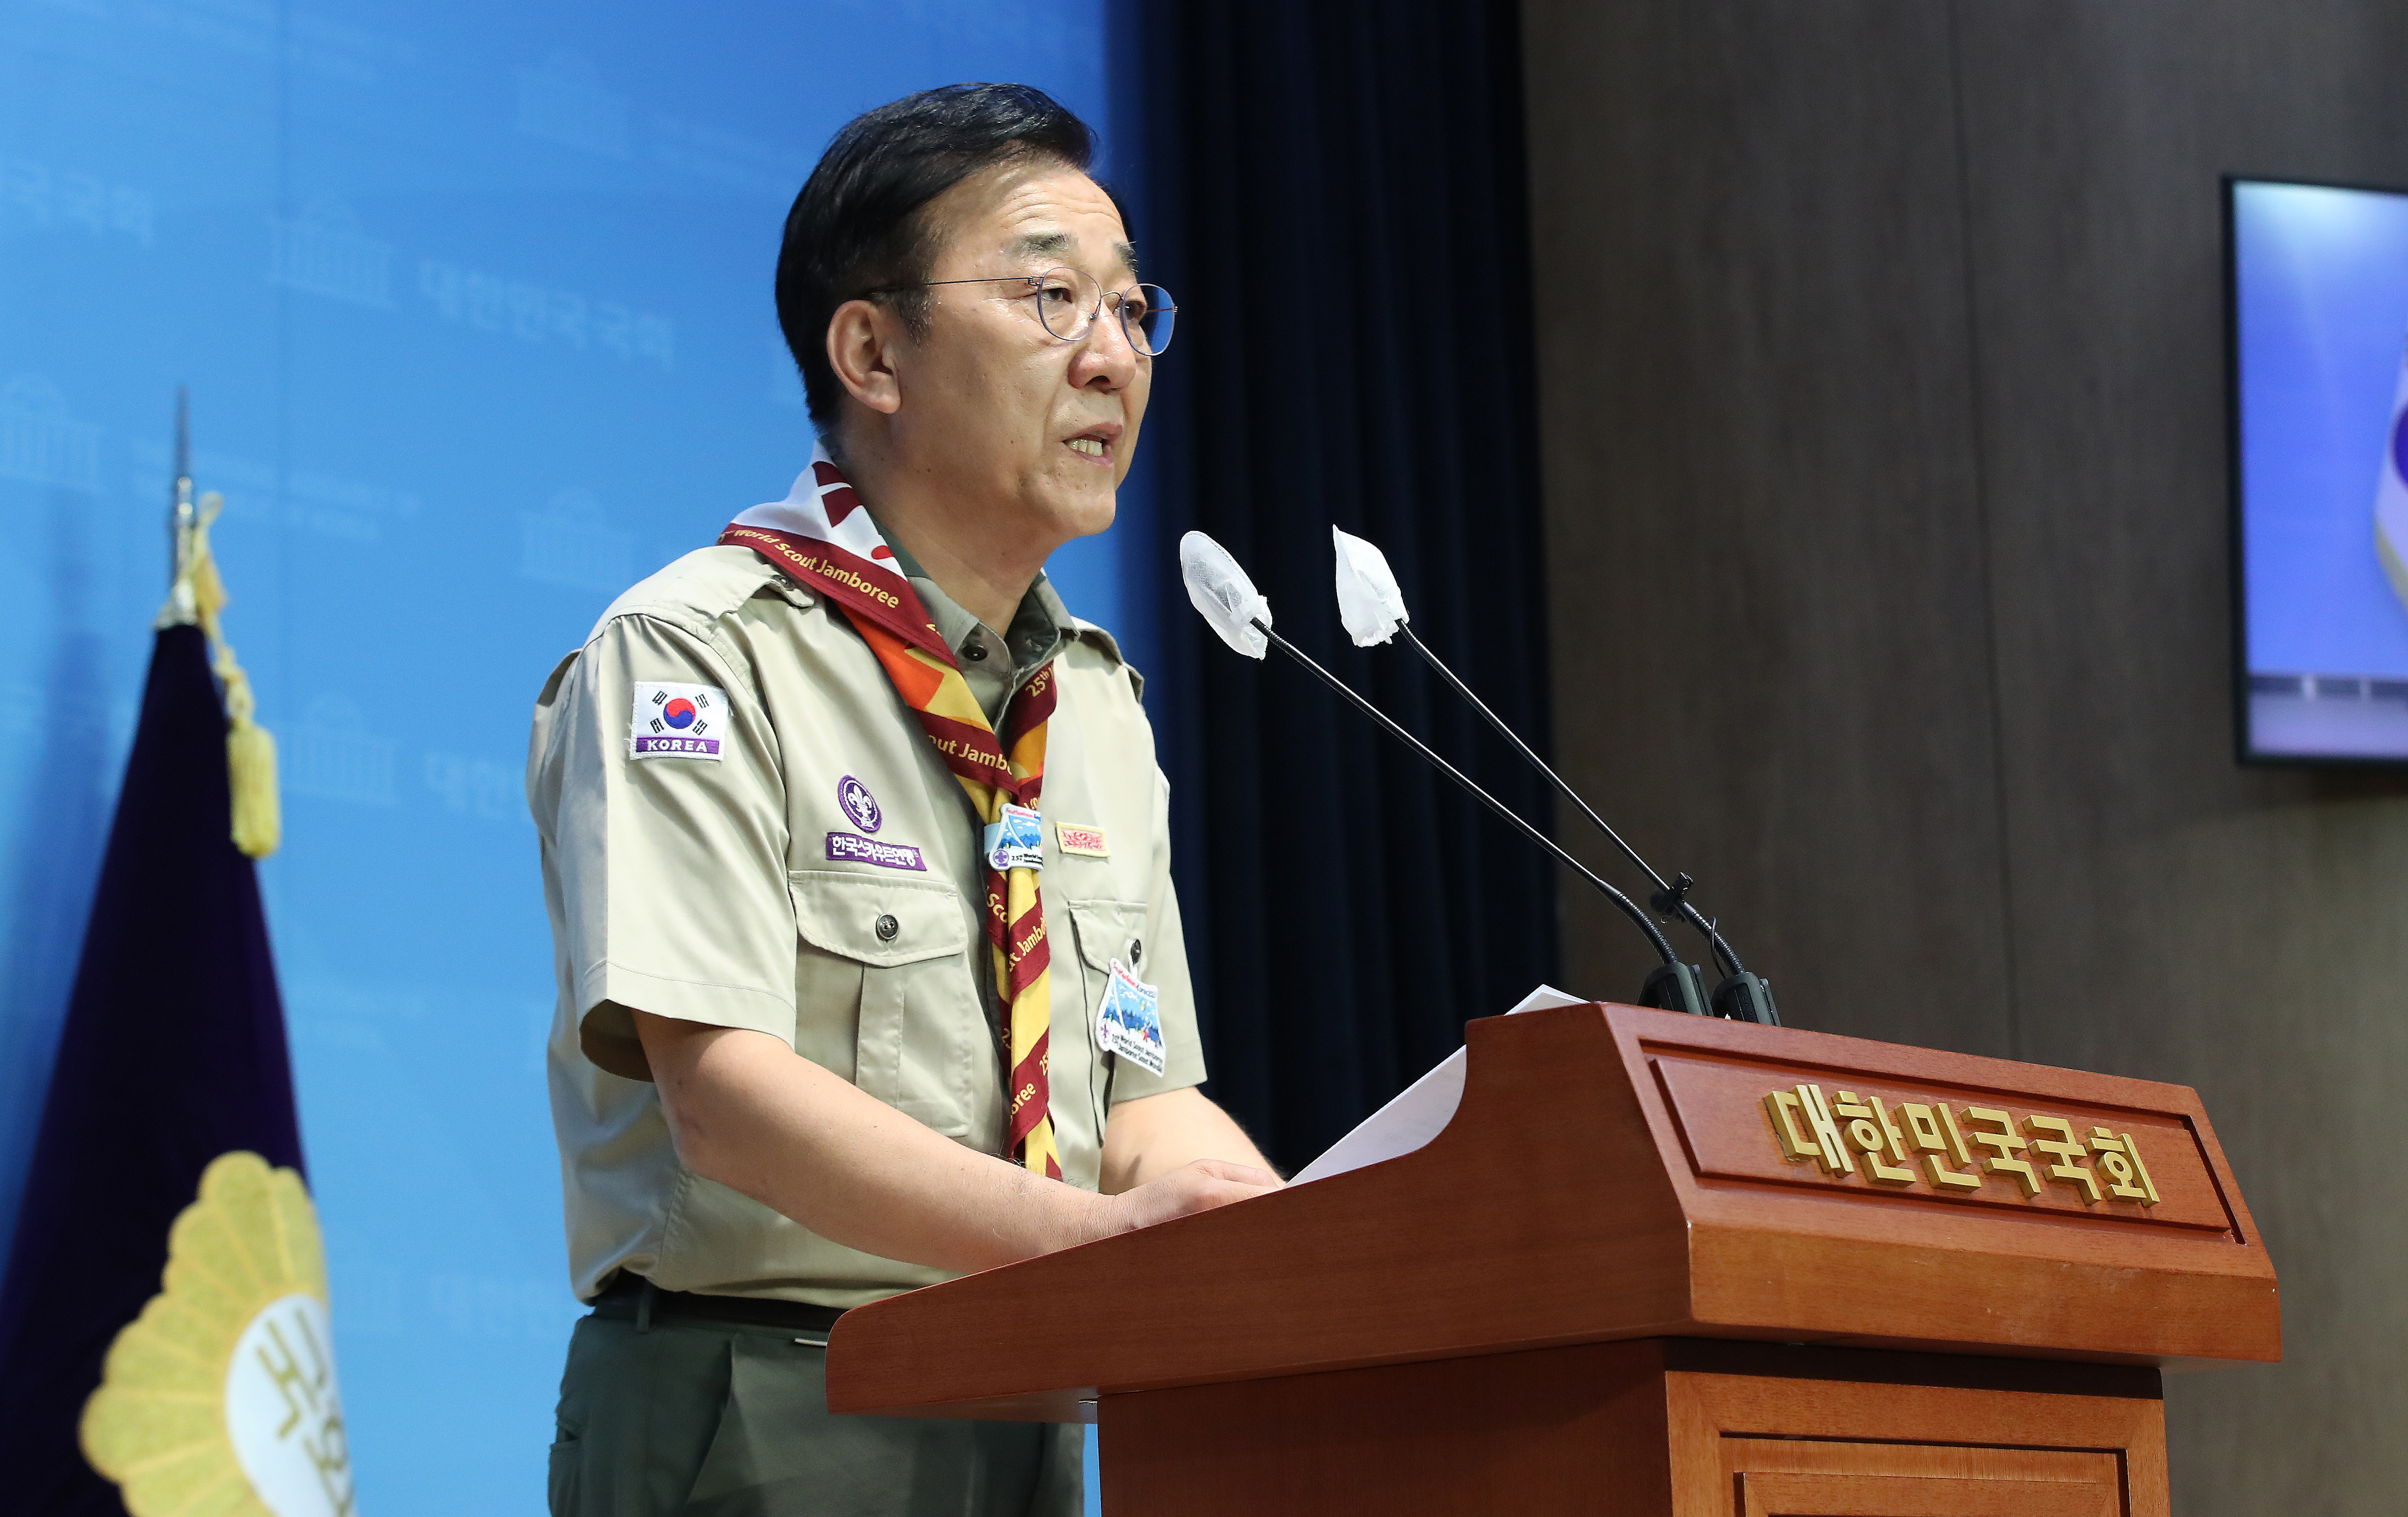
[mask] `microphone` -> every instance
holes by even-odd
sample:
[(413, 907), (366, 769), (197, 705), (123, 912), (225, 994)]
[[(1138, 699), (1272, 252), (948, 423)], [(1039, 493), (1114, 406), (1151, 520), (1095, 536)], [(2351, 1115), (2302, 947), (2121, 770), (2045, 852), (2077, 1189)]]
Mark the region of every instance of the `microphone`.
[[(1682, 917), (1705, 937), (1711, 955), (1727, 975), (1711, 995), (1713, 1015), (1769, 1025), (1781, 1025), (1768, 983), (1746, 970), (1712, 919), (1705, 918), (1686, 898), (1697, 882), (1683, 872), (1668, 882), (1610, 824), (1452, 671), (1411, 629), (1404, 598), (1383, 553), (1376, 545), (1333, 527), (1337, 592), (1341, 620), (1356, 647), (1387, 644), (1398, 632), (1426, 663), (1656, 885), (1649, 902), (1660, 914)], [(1702, 980), (1696, 967), (1674, 960), (1649, 975), (1642, 1003), (1669, 1009), (1703, 1010)]]
[[(1345, 683), (1273, 631), (1268, 605), (1227, 551), (1202, 532), (1189, 531), (1179, 544), (1182, 580), (1192, 604), (1217, 634), (1236, 652), (1260, 662), (1275, 645), (1447, 778), (1600, 891), (1641, 928), (1663, 963), (1646, 981), (1652, 988), (1668, 970), (1685, 969), (1655, 923), (1629, 898), (1467, 777)], [(1704, 1010), (1702, 1003), (1684, 1009)]]

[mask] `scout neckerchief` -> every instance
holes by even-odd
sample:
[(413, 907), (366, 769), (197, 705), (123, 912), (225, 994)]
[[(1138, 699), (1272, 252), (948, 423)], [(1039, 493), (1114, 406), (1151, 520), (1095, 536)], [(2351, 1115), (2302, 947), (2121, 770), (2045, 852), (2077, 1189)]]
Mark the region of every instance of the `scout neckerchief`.
[[(823, 446), (786, 500), (746, 510), (721, 535), (720, 544), (750, 547), (797, 583), (828, 599), (867, 643), (993, 837), (1009, 806), (1037, 809), (1042, 784), (1047, 723), (1057, 699), (1050, 662), (1028, 678), (1010, 704), (999, 739), (873, 521)], [(1054, 1179), (1061, 1175), (1049, 1111), (1049, 954), (1037, 868), (996, 866), (987, 859), (985, 934), (994, 957), (1000, 1018), (1008, 1034), (1011, 1066), (1007, 1149), (1013, 1162)]]

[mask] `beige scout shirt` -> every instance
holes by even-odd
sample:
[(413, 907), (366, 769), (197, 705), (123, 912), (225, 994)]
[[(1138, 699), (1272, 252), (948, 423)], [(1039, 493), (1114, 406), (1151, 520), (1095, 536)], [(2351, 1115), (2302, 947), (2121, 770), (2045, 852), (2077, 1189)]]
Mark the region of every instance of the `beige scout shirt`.
[[(977, 816), (869, 650), (840, 614), (746, 548), (712, 547), (690, 554), (624, 594), (547, 682), (536, 708), (528, 777), (553, 937), (559, 995), (548, 1059), (575, 1290), (589, 1299), (622, 1267), (670, 1289), (852, 1306), (946, 1278), (947, 1272), (840, 1246), (680, 1164), (625, 1009), (767, 1033), (940, 1133), (983, 1152), (999, 1152), (1004, 1126), (1004, 1057), (992, 1010)], [(1058, 695), (1047, 736), (1043, 896), (1051, 955), (1051, 1106), (1066, 1180), (1093, 1190), (1111, 1104), (1197, 1084), (1205, 1077), (1168, 857), (1168, 796), (1136, 682), (1108, 634), (1068, 616), (1043, 582), (1002, 639), (939, 594), (927, 605), (954, 647), (978, 638), (990, 655), (962, 664), (982, 703), (998, 707), (1016, 686), (1009, 643), (1054, 643)], [(638, 683), (705, 687), (724, 697), (718, 757), (632, 754)], [(1095, 1020), (1115, 958), (1158, 987), (1168, 1068), (1159, 1077), (1095, 1048)]]

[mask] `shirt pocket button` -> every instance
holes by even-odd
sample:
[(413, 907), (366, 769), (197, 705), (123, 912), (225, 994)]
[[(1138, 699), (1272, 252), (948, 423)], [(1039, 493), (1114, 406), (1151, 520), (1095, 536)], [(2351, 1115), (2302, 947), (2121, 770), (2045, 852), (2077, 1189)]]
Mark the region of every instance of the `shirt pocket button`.
[(892, 942), (899, 936), (900, 925), (896, 918), (891, 914), (883, 914), (879, 917), (874, 925), (875, 934), (882, 941)]

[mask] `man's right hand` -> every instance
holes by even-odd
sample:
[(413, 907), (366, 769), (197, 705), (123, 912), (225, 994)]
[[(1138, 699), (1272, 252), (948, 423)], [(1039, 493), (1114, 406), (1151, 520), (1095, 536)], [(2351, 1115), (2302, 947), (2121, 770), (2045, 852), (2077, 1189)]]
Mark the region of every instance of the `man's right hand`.
[(1210, 1209), (1283, 1187), (1279, 1178), (1268, 1170), (1222, 1160), (1199, 1159), (1117, 1195), (1100, 1198), (1105, 1204), (1100, 1213), (1111, 1224), (1096, 1237), (1106, 1237)]

